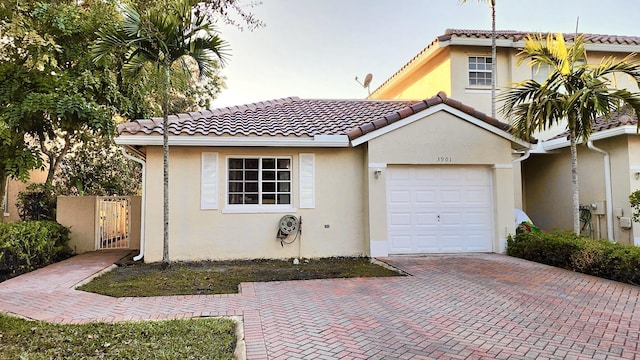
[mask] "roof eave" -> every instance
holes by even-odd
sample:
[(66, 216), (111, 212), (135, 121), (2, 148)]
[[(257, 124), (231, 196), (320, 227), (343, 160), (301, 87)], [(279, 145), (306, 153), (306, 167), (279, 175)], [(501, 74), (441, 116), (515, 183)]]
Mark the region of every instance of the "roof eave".
[[(244, 136), (240, 137), (236, 136), (175, 136), (169, 136), (169, 146), (175, 146), (240, 147), (345, 147), (349, 147), (349, 138), (345, 135), (318, 135), (311, 137), (304, 138), (294, 137), (248, 137)], [(121, 135), (115, 138), (115, 144), (122, 145), (159, 146), (163, 144), (162, 136), (143, 134), (145, 135)]]
[[(638, 130), (636, 125), (625, 125), (618, 127), (597, 132), (592, 134), (589, 138), (589, 140), (594, 141), (601, 140), (617, 136), (626, 135), (638, 135)], [(570, 141), (564, 137), (562, 138), (553, 139), (545, 141), (542, 141), (541, 147), (544, 152), (547, 152), (571, 146), (570, 145)]]

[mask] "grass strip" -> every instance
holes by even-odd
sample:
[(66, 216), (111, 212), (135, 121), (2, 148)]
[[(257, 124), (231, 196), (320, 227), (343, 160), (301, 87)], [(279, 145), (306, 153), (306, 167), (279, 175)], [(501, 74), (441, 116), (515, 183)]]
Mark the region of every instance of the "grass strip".
[(227, 294), (238, 292), (238, 285), (242, 282), (260, 282), (338, 278), (402, 276), (402, 274), (390, 269), (371, 263), (368, 257), (339, 257), (303, 260), (299, 265), (294, 265), (292, 261), (259, 259), (251, 260), (186, 262), (175, 262), (168, 268), (163, 270), (160, 263), (144, 264), (136, 264), (119, 267), (78, 288), (80, 290), (116, 297), (135, 297), (185, 295)]
[(232, 359), (236, 343), (235, 324), (232, 320), (215, 318), (115, 323), (92, 323), (77, 325), (62, 325), (36, 321), (31, 321), (0, 314), (0, 358), (5, 359), (180, 359)]

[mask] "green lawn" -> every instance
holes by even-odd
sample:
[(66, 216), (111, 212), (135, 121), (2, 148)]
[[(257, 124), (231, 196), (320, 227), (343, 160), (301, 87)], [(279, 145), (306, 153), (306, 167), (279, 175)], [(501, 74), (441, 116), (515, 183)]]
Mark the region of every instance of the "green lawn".
[(371, 263), (368, 258), (359, 257), (355, 258), (326, 258), (305, 260), (295, 266), (291, 261), (277, 260), (255, 260), (209, 261), (185, 263), (174, 263), (167, 269), (163, 270), (161, 264), (136, 264), (119, 267), (80, 287), (80, 290), (118, 297), (134, 297), (180, 295), (218, 294), (237, 293), (240, 282), (256, 282), (336, 278), (398, 276), (403, 274), (396, 271)]
[(0, 314), (0, 359), (190, 359), (232, 359), (236, 343), (235, 324), (232, 320), (215, 318), (182, 320), (111, 323), (92, 323), (80, 325), (60, 325), (43, 322), (29, 321)]

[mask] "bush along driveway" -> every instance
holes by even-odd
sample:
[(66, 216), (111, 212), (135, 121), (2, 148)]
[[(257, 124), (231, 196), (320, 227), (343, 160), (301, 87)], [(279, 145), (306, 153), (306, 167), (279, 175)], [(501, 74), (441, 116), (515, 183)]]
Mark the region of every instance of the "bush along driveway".
[(336, 279), (254, 283), (242, 283), (240, 294), (133, 298), (115, 298), (72, 290), (73, 285), (117, 260), (105, 258), (107, 253), (94, 253), (76, 257), (0, 284), (0, 310), (36, 319), (64, 323), (184, 318), (206, 316), (238, 316), (242, 317), (247, 359), (277, 359), (313, 357), (339, 359), (438, 358), (501, 358), (520, 359), (543, 358), (562, 359), (625, 358), (639, 358), (640, 305), (636, 305), (640, 292), (637, 287), (497, 254), (451, 255), (416, 257), (394, 257), (383, 260), (411, 274), (405, 277)]

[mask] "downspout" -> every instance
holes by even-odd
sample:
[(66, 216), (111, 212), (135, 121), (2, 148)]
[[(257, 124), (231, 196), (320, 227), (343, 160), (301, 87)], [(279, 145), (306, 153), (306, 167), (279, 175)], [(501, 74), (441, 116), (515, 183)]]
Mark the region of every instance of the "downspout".
[(517, 158), (512, 160), (512, 163), (518, 163), (523, 161), (529, 158), (530, 156), (530, 149), (528, 148), (526, 148), (521, 156)]
[(611, 173), (610, 158), (609, 153), (593, 145), (593, 143), (590, 139), (587, 143), (587, 147), (592, 150), (604, 155), (605, 188), (606, 208), (607, 220), (607, 236), (610, 241), (614, 242), (613, 227), (613, 215), (612, 192)]
[(138, 261), (142, 259), (144, 255), (145, 235), (145, 219), (146, 197), (146, 162), (138, 157), (133, 156), (127, 152), (124, 146), (121, 149), (123, 156), (142, 165), (142, 190), (141, 209), (140, 240), (140, 253), (133, 258), (134, 261)]

